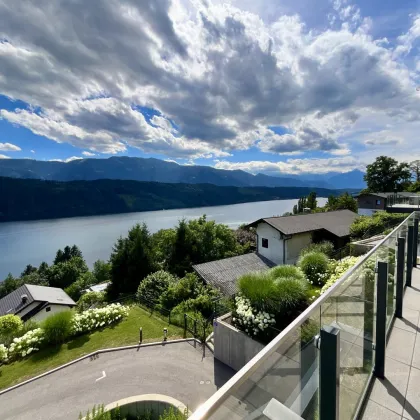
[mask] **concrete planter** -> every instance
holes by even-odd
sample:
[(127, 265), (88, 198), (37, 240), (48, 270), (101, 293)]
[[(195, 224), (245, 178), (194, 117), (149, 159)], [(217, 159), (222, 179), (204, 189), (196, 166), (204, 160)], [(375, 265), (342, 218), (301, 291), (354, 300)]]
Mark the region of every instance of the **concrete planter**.
[(216, 319), (214, 323), (214, 357), (237, 371), (239, 370), (264, 348), (263, 344), (254, 340), (250, 337), (230, 324), (231, 316), (231, 312)]

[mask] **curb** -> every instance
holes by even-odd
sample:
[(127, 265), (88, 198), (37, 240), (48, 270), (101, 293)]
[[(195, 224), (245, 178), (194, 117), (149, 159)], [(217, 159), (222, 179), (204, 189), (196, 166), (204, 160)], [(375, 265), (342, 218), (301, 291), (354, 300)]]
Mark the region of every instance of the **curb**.
[(56, 372), (79, 362), (85, 359), (104, 353), (114, 352), (118, 351), (134, 349), (139, 349), (143, 347), (150, 347), (162, 345), (173, 344), (192, 341), (201, 344), (201, 342), (194, 338), (188, 338), (184, 339), (180, 339), (165, 341), (155, 342), (112, 348), (101, 349), (83, 356), (77, 359), (71, 361), (63, 365), (57, 367), (25, 381), (17, 384), (5, 389), (0, 391), (0, 396), (15, 389)]

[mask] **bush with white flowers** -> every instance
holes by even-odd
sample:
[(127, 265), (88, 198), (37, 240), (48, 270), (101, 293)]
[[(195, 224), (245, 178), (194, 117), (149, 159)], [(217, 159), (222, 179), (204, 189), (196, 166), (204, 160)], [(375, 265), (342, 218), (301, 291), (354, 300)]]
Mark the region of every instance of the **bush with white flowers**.
[(30, 354), (39, 350), (42, 343), (44, 339), (44, 334), (42, 328), (38, 328), (27, 332), (22, 337), (14, 338), (8, 350), (8, 358), (11, 359), (22, 358)]
[(251, 336), (255, 336), (267, 329), (271, 325), (275, 323), (274, 315), (263, 311), (259, 311), (251, 306), (250, 300), (240, 295), (235, 297), (235, 303), (236, 309), (234, 313), (234, 317), (232, 319), (233, 324), (246, 333)]
[(84, 333), (107, 326), (108, 326), (121, 320), (129, 314), (129, 307), (117, 303), (101, 308), (90, 309), (78, 314), (75, 314), (72, 321), (73, 323), (73, 330), (74, 334), (80, 334)]
[(7, 362), (8, 358), (8, 352), (6, 346), (4, 344), (0, 344), (0, 365), (6, 362)]
[(339, 261), (331, 260), (329, 262), (329, 270), (330, 274), (327, 280), (321, 290), (321, 294), (327, 290), (337, 281), (343, 276), (345, 272), (355, 265), (362, 257), (348, 256), (350, 257), (346, 257)]

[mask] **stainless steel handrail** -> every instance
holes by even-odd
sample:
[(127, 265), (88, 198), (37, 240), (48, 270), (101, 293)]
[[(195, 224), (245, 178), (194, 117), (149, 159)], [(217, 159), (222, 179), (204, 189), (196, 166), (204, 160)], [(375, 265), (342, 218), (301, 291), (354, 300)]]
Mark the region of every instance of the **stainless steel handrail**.
[(251, 374), (255, 372), (268, 357), (275, 352), (280, 345), (284, 344), (290, 332), (301, 326), (306, 320), (310, 319), (310, 315), (333, 295), (334, 291), (344, 284), (345, 281), (353, 274), (399, 229), (411, 218), (418, 212), (413, 212), (399, 225), (371, 250), (354, 266), (350, 269), (326, 292), (315, 301), (252, 359), (214, 394), (193, 413), (189, 420), (195, 420), (202, 419), (212, 414), (220, 405), (224, 401), (229, 397), (231, 391), (235, 390), (247, 380)]

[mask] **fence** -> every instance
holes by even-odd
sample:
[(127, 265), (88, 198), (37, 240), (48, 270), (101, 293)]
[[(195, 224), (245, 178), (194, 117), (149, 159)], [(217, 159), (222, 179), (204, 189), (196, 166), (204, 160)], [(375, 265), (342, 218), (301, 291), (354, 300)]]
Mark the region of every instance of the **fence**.
[(386, 346), (386, 339), (394, 317), (402, 317), (403, 288), (411, 285), (411, 275), (417, 252), (417, 238), (419, 213), (413, 213), (379, 243), (349, 270), (326, 292), (289, 325), (192, 415), (191, 420), (232, 418), (299, 418), (307, 420), (324, 420), (353, 419), (358, 417), (368, 388), (374, 376), (383, 377)]

